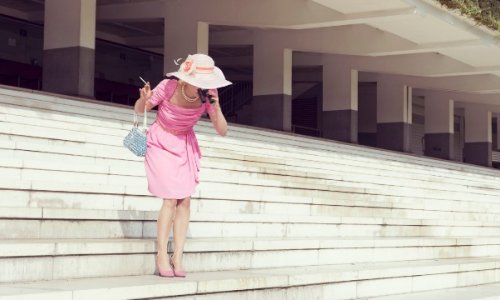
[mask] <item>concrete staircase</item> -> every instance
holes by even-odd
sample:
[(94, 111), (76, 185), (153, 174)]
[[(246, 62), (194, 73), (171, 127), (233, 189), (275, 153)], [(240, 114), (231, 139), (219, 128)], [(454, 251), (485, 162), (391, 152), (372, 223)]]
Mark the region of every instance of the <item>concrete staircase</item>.
[[(227, 138), (218, 137), (207, 121), (201, 121), (196, 129), (203, 155), (200, 185), (192, 199), (192, 215), (185, 252), (185, 265), (189, 273), (187, 279), (168, 279), (155, 276), (156, 218), (161, 201), (148, 194), (142, 161), (120, 145), (131, 125), (131, 109), (27, 91), (2, 88), (0, 94), (0, 299), (179, 299), (493, 299), (500, 296), (500, 173), (495, 170), (275, 132), (233, 125)], [(471, 298), (455, 298), (447, 295), (467, 295)]]

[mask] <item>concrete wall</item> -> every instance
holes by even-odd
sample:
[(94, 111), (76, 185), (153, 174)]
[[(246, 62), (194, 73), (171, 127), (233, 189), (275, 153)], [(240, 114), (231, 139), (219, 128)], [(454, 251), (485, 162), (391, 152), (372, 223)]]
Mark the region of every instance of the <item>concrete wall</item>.
[(424, 104), (425, 106), (424, 100), (420, 97), (415, 97), (415, 95), (412, 99), (412, 126), (411, 149), (411, 153), (419, 155), (424, 155), (424, 150), (423, 139), (425, 135), (425, 121)]
[[(33, 60), (36, 60), (36, 65), (41, 65), (43, 58), (43, 27), (19, 21), (6, 17), (0, 16), (0, 59), (4, 59), (27, 64), (31, 64)], [(27, 35), (23, 37), (22, 32)]]
[[(138, 75), (150, 81), (154, 84), (158, 83), (163, 77), (163, 56), (138, 50), (100, 40), (96, 40), (95, 67), (95, 77), (118, 82), (138, 85), (140, 82)], [(18, 21), (8, 18), (0, 16), (0, 59), (10, 60), (23, 63), (30, 64), (33, 59), (37, 61), (38, 65), (43, 66), (43, 27)], [(27, 36), (25, 37), (19, 35), (21, 30), (26, 31)]]

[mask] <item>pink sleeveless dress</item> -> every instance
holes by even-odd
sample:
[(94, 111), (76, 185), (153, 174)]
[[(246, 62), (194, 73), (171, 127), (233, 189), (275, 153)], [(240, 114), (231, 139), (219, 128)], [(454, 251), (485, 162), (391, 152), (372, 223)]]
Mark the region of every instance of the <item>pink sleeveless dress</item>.
[(170, 102), (170, 97), (176, 89), (177, 81), (165, 79), (158, 84), (153, 90), (153, 95), (148, 101), (155, 106), (158, 105), (157, 119), (149, 128), (147, 134), (147, 150), (145, 158), (145, 167), (149, 190), (151, 194), (164, 199), (183, 199), (192, 195), (199, 181), (199, 176), (201, 153), (195, 133), (193, 128), (203, 113), (210, 112), (214, 109), (208, 101), (197, 108), (184, 108)]

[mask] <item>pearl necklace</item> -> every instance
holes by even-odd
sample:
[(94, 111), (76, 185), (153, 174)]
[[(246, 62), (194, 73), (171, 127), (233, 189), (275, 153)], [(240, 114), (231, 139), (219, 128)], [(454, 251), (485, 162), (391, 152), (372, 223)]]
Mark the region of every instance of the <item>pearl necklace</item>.
[(194, 101), (198, 100), (198, 96), (196, 96), (193, 98), (188, 97), (185, 92), (185, 85), (183, 84), (181, 88), (181, 91), (182, 95), (186, 101), (190, 102), (191, 103), (196, 102)]

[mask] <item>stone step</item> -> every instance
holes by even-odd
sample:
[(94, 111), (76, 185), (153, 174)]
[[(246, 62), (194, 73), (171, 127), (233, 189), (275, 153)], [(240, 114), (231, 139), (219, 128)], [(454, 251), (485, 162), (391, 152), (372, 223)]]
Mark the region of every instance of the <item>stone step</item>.
[[(423, 260), (500, 256), (500, 239), (496, 237), (474, 238), (380, 238), (367, 237), (334, 239), (327, 237), (300, 239), (277, 239), (261, 238), (253, 239), (235, 238), (213, 239), (188, 239), (185, 246), (184, 267), (191, 272), (204, 272), (270, 268), (314, 266), (341, 264), (350, 264)], [(3, 271), (0, 275), (0, 282), (15, 282), (92, 277), (146, 275), (155, 273), (155, 257), (157, 250), (155, 239), (147, 239), (10, 239), (0, 241), (0, 267)], [(170, 254), (174, 248), (171, 241), (168, 246)], [(120, 268), (110, 268), (110, 263)], [(74, 266), (68, 269), (68, 265)]]
[(72, 98), (67, 96), (54, 94), (50, 95), (45, 95), (41, 94), (37, 91), (30, 92), (14, 91), (3, 88), (0, 88), (0, 103), (4, 106), (16, 107), (20, 109), (25, 108), (29, 108), (40, 111), (49, 112), (56, 112), (72, 116), (77, 115), (79, 116), (94, 117), (99, 124), (113, 125), (121, 120), (121, 122), (130, 121), (131, 113), (131, 107), (107, 103), (105, 104), (101, 101), (96, 101), (80, 98)]
[[(500, 234), (500, 228), (496, 222), (459, 221), (453, 220), (418, 220), (369, 217), (349, 217), (274, 215), (205, 213), (192, 212), (190, 225), (187, 236), (192, 238), (243, 237), (321, 237), (325, 236), (336, 237), (354, 237), (365, 236), (384, 237), (423, 236), (427, 237), (492, 236)], [(97, 210), (36, 208), (5, 208), (1, 210), (0, 237), (4, 239), (21, 238), (156, 238), (156, 226), (157, 212)]]
[[(23, 159), (24, 153), (30, 159), (40, 159), (47, 158), (47, 152), (50, 151), (57, 152), (57, 149), (53, 149), (56, 147), (44, 147), (40, 148), (39, 145), (21, 143), (23, 144), (0, 141), (0, 147), (6, 148), (16, 152), (18, 158)], [(409, 188), (393, 188), (386, 191), (385, 194), (390, 194), (396, 196), (402, 196), (409, 195), (421, 197), (426, 197), (429, 193)], [(447, 200), (451, 199), (456, 200), (463, 200), (467, 201), (470, 200), (470, 196), (463, 193), (457, 193), (459, 192), (451, 194), (452, 198), (448, 195), (442, 195), (438, 193), (431, 193), (434, 199), (439, 198)], [(97, 160), (109, 164), (110, 160), (108, 159), (102, 159), (93, 157), (81, 157), (78, 161), (80, 163), (96, 163)], [(475, 199), (483, 201), (497, 203), (497, 197), (486, 195), (482, 195), (480, 199), (475, 195)], [(66, 152), (63, 157), (74, 162), (75, 158), (67, 148), (62, 147), (60, 151)], [(120, 164), (120, 168), (137, 168), (136, 162), (132, 165), (124, 167), (126, 166)], [(371, 190), (371, 194), (377, 194), (378, 191)], [(12, 150), (17, 148), (26, 150), (27, 151)], [(82, 158), (87, 158), (91, 160), (89, 161)], [(35, 158), (33, 154), (38, 154)], [(61, 157), (53, 155), (57, 158)], [(368, 189), (364, 190), (368, 192)], [(120, 161), (120, 163), (124, 161)]]
[[(122, 181), (128, 179), (134, 180), (138, 177), (144, 176), (144, 172), (142, 162), (137, 162), (137, 166), (128, 168), (122, 166), (96, 165), (72, 164), (57, 162), (38, 161), (31, 159), (4, 158), (0, 160), (0, 165), (7, 167), (2, 170), (2, 173), (7, 173), (12, 168), (17, 168), (16, 174), (8, 177), (20, 176), (21, 168), (25, 171), (39, 172), (42, 177), (46, 175), (40, 170), (71, 171), (78, 171), (83, 174), (78, 176), (88, 176), (89, 173), (96, 173), (100, 183), (102, 175), (117, 175), (118, 180)], [(431, 203), (429, 203), (428, 208), (439, 209), (445, 206), (449, 207), (454, 206), (460, 209), (471, 209), (470, 205), (466, 207), (461, 207), (454, 197), (452, 203), (449, 200), (439, 201), (434, 196)], [(209, 166), (202, 169), (202, 177), (205, 170), (221, 166), (223, 160), (211, 161), (215, 159), (210, 157), (204, 160), (203, 164)], [(414, 197), (414, 191), (411, 197), (404, 191), (400, 196), (410, 197), (408, 204), (421, 203), (422, 199)], [(238, 171), (245, 171), (246, 166), (227, 163), (227, 168), (232, 168)], [(491, 199), (491, 203), (487, 207), (488, 211), (495, 211), (494, 207), (496, 199)], [(345, 198), (347, 194), (343, 193), (340, 194), (336, 193), (332, 198)], [(377, 198), (386, 198), (397, 197), (397, 195), (377, 195)], [(262, 171), (262, 168), (254, 168), (256, 175), (259, 175), (259, 170)], [(264, 170), (264, 172), (269, 172), (273, 173), (276, 171), (270, 170)], [(138, 176), (134, 176), (134, 169), (140, 171), (136, 172)], [(473, 202), (473, 205), (480, 205), (480, 202)], [(358, 191), (351, 189), (350, 192), (356, 193)], [(469, 199), (462, 203), (469, 203)], [(416, 206), (411, 206), (411, 208), (419, 208)], [(140, 182), (145, 182), (142, 177)], [(359, 198), (364, 194), (358, 194)], [(375, 190), (370, 193), (376, 194)], [(322, 203), (328, 203), (326, 200)], [(420, 198), (426, 199), (425, 196)], [(29, 151), (26, 153), (33, 153)], [(350, 199), (356, 197), (349, 197)]]
[[(294, 203), (286, 212), (300, 215), (325, 214), (356, 213), (389, 216), (399, 214), (411, 218), (444, 218), (462, 220), (475, 220), (494, 221), (498, 219), (499, 204), (475, 201), (459, 202), (448, 196), (446, 201), (437, 201), (434, 194), (431, 198), (404, 197), (407, 192), (403, 189), (398, 195), (395, 188), (390, 196), (386, 190), (372, 190), (346, 187), (324, 186), (314, 189), (306, 185), (299, 189), (293, 184), (286, 186), (279, 182), (257, 180), (249, 176), (247, 180), (253, 184), (241, 184), (243, 176), (224, 176), (237, 182), (210, 182), (216, 176), (208, 176), (199, 186), (193, 198), (206, 199), (206, 208), (214, 208), (209, 199), (214, 199), (217, 206), (224, 211), (235, 211), (249, 209), (253, 212), (265, 213), (282, 209), (285, 203)], [(30, 170), (26, 167), (50, 169), (55, 167), (47, 163), (8, 159), (4, 158), (0, 163), (14, 168), (0, 168), (0, 174), (4, 173), (4, 177), (12, 178), (23, 173), (28, 176), (12, 180), (3, 180), (0, 185), (6, 197), (0, 197), (0, 206), (42, 206), (128, 209), (132, 202), (124, 203), (132, 199), (136, 209), (144, 209), (157, 200), (149, 196), (144, 178), (136, 180), (141, 184), (122, 185), (131, 177), (117, 176), (112, 182), (106, 179), (104, 172), (110, 172), (107, 168), (96, 166), (85, 166), (80, 169), (85, 173), (48, 172), (34, 169)], [(89, 183), (82, 184), (71, 181), (81, 182), (92, 173), (84, 172), (100, 172), (94, 180), (84, 180)], [(46, 179), (48, 175), (52, 181), (30, 180), (30, 178)], [(463, 212), (460, 214), (452, 215), (445, 212)], [(201, 174), (210, 174), (207, 168)], [(238, 189), (241, 193), (235, 194), (234, 189)], [(62, 169), (70, 170), (66, 164)], [(159, 208), (154, 204), (153, 211)], [(354, 206), (361, 206), (356, 209), (350, 209)], [(101, 201), (107, 197), (110, 201)]]
[[(467, 190), (474, 187), (482, 188), (482, 192), (490, 190), (496, 190), (496, 182), (494, 186), (488, 185), (482, 180), (477, 186), (472, 180), (459, 179), (447, 180), (447, 177), (440, 177), (433, 175), (408, 174), (402, 173), (394, 174), (395, 170), (384, 172), (374, 169), (367, 169), (365, 165), (362, 170), (358, 171), (351, 165), (342, 166), (335, 164), (335, 169), (320, 169), (322, 164), (314, 163), (306, 169), (300, 166), (284, 165), (281, 159), (278, 164), (269, 162), (268, 163), (262, 162), (262, 157), (252, 157), (248, 155), (237, 155), (233, 152), (229, 152), (225, 149), (214, 150), (209, 147), (203, 151), (205, 159), (204, 164), (208, 163), (215, 168), (221, 167), (242, 170), (255, 170), (256, 172), (295, 176), (299, 176), (305, 178), (310, 178), (315, 180), (322, 179), (330, 179), (341, 180), (347, 182), (354, 181), (358, 182), (369, 183), (374, 180), (383, 184), (390, 184), (394, 185), (400, 183), (411, 186), (420, 187), (423, 185), (430, 185), (444, 189), (456, 191), (457, 190)], [(113, 153), (112, 159), (120, 158), (120, 162), (123, 158), (131, 156), (129, 152), (120, 145), (115, 147), (110, 153)], [(137, 169), (129, 168), (128, 174), (137, 174)], [(83, 153), (87, 156), (91, 156), (95, 154), (96, 149), (92, 149), (90, 153)], [(36, 149), (23, 148), (28, 151), (32, 151)], [(50, 141), (47, 139), (39, 139), (42, 141)], [(82, 149), (81, 144), (77, 148)], [(123, 154), (117, 156), (116, 153)], [(28, 139), (23, 142), (30, 141)], [(66, 145), (65, 149), (69, 149)], [(446, 181), (447, 185), (443, 185)], [(139, 167), (139, 160), (137, 164)]]
[[(218, 194), (217, 186), (201, 183), (197, 195), (192, 197), (191, 212), (208, 213), (216, 212), (235, 215), (242, 214), (304, 216), (333, 217), (357, 217), (399, 218), (414, 220), (439, 219), (450, 221), (462, 221), (493, 222), (499, 222), (498, 214), (485, 211), (476, 212), (468, 207), (450, 204), (436, 208), (436, 204), (431, 201), (421, 206), (424, 208), (417, 208), (415, 202), (398, 199), (391, 203), (385, 202), (383, 197), (378, 196), (380, 201), (371, 201), (356, 198), (354, 194), (340, 193), (333, 195), (334, 199), (307, 197), (293, 197), (285, 195), (278, 196), (274, 195), (269, 196), (252, 194), (244, 195), (235, 199), (223, 199), (211, 195), (211, 190)], [(33, 186), (47, 189), (46, 183), (37, 183), (32, 186), (28, 183), (19, 181), (11, 183), (4, 181), (2, 188), (9, 188), (3, 190), (0, 199), (0, 206), (12, 208), (3, 212), (14, 211), (14, 207), (22, 212), (22, 208), (56, 209), (65, 208), (116, 210), (134, 211), (138, 210), (151, 211), (158, 211), (162, 200), (149, 196), (142, 196), (115, 194), (104, 194), (79, 192), (78, 190), (71, 192), (61, 184), (51, 184), (62, 191), (33, 190)], [(87, 186), (87, 190), (94, 192), (102, 191), (99, 186)]]
[[(20, 128), (16, 130), (4, 126), (0, 131), (3, 131), (3, 136), (8, 133), (7, 137), (12, 140), (25, 141), (32, 139), (34, 139), (47, 142), (53, 140), (55, 136), (60, 143), (65, 135), (69, 139), (75, 136), (75, 132), (78, 132), (78, 138), (72, 140), (73, 146), (81, 147), (80, 143), (88, 143), (90, 138), (85, 138), (85, 133), (77, 130), (72, 131), (64, 130), (57, 128), (48, 128), (40, 132), (39, 128), (40, 124), (34, 124), (27, 128), (21, 124), (16, 123), (11, 125), (12, 126)], [(122, 132), (120, 136), (112, 137), (108, 135), (101, 135), (95, 143), (99, 143), (103, 142), (108, 143), (108, 145), (96, 144), (97, 147), (104, 151), (107, 150), (116, 150), (110, 152), (120, 154), (120, 158), (129, 154), (121, 145), (121, 141), (126, 132)], [(333, 161), (329, 161), (330, 164), (335, 164), (336, 169), (340, 167), (344, 166), (352, 169), (354, 162), (350, 161), (348, 166), (342, 159), (335, 161), (335, 158), (328, 158)], [(199, 137), (202, 146), (212, 147), (214, 137), (202, 135)], [(468, 187), (474, 184), (474, 180), (470, 176), (467, 178), (463, 178), (451, 188), (462, 188), (466, 179)], [(490, 189), (496, 189), (496, 182), (486, 185), (483, 179), (480, 183), (479, 187), (487, 191)], [(362, 170), (366, 170), (369, 164), (365, 162), (358, 166)], [(224, 142), (225, 147), (221, 148), (226, 150), (232, 146), (226, 139)], [(273, 151), (267, 148), (263, 150), (266, 152)], [(393, 176), (393, 181), (401, 179)], [(441, 177), (440, 180), (445, 180), (449, 177)], [(261, 151), (260, 153), (256, 153), (255, 155), (261, 154), (259, 155), (266, 154)], [(39, 120), (34, 119), (32, 123), (39, 122)], [(19, 134), (25, 138), (19, 140)], [(246, 151), (257, 149), (252, 147)], [(275, 155), (275, 153), (268, 153), (268, 155)], [(59, 127), (68, 127), (63, 124)], [(69, 132), (65, 134), (61, 133), (62, 131)], [(285, 156), (291, 154), (285, 152)], [(375, 166), (379, 168), (380, 164)], [(263, 148), (261, 144), (259, 148)], [(341, 170), (336, 170), (340, 173)], [(110, 149), (110, 148), (115, 147), (117, 148)], [(430, 179), (423, 179), (428, 181)]]
[[(495, 249), (500, 242), (500, 237), (496, 236), (486, 237), (352, 237), (344, 237), (334, 238), (326, 236), (322, 237), (285, 238), (287, 239), (261, 237), (256, 239), (240, 238), (211, 239), (195, 238), (187, 239), (184, 253), (241, 251), (315, 250), (330, 249), (370, 249), (379, 248), (383, 249), (412, 248), (416, 250), (426, 247), (432, 248), (451, 247), (478, 247), (477, 251), (448, 253), (462, 257), (487, 256), (498, 256), (493, 254), (489, 254), (500, 250)], [(85, 238), (81, 239), (5, 239), (0, 241), (0, 258), (30, 257), (45, 256), (88, 255), (145, 253), (156, 253), (157, 249), (155, 239), (110, 239)], [(168, 244), (168, 252), (173, 251), (174, 242), (171, 238)], [(412, 260), (425, 259), (424, 257), (417, 257)], [(440, 253), (441, 258), (446, 258), (444, 253)], [(288, 263), (297, 264), (301, 261)], [(375, 257), (365, 257), (370, 260)], [(485, 251), (489, 245), (489, 252)], [(317, 263), (324, 263), (320, 259)], [(481, 251), (479, 247), (484, 247)]]
[(442, 289), (434, 291), (420, 292), (379, 297), (369, 298), (372, 300), (419, 300), (423, 299), (428, 300), (496, 300), (500, 299), (500, 283), (485, 284), (456, 288), (446, 289)]
[(231, 271), (189, 273), (187, 278), (181, 279), (162, 278), (154, 275), (128, 276), (43, 281), (27, 283), (0, 284), (0, 299), (90, 299), (94, 298), (111, 299), (129, 299), (164, 298), (182, 296), (199, 299), (238, 299), (242, 298), (265, 299), (346, 299), (374, 297), (437, 289), (462, 287), (499, 282), (499, 257), (489, 257), (487, 258), (445, 259), (425, 261), (331, 265), (284, 268), (273, 268)]
[[(319, 219), (323, 217), (356, 217), (354, 216), (385, 218), (401, 218), (406, 219), (412, 224), (419, 224), (419, 220), (438, 219), (451, 223), (456, 222), (467, 222), (478, 225), (497, 224), (498, 220), (497, 214), (485, 213), (474, 213), (466, 212), (462, 213), (437, 211), (417, 210), (413, 208), (401, 209), (383, 202), (370, 204), (362, 201), (358, 203), (359, 207), (353, 207), (353, 200), (349, 198), (336, 200), (308, 198), (309, 202), (305, 204), (294, 202), (302, 199), (296, 197), (279, 199), (278, 197), (270, 197), (268, 201), (263, 201), (262, 195), (251, 195), (258, 197), (251, 200), (222, 200), (210, 195), (210, 189), (217, 191), (218, 186), (209, 185), (201, 182), (198, 194), (192, 199), (192, 212), (207, 213), (217, 211), (224, 214), (235, 215), (246, 213), (257, 215), (287, 215), (294, 218), (302, 216)], [(148, 196), (123, 195), (125, 187), (105, 185), (86, 185), (71, 183), (43, 182), (17, 182), (2, 181), (0, 186), (3, 190), (0, 202), (5, 206), (15, 206), (22, 211), (23, 207), (38, 207), (47, 211), (51, 208), (77, 208), (115, 210), (139, 210), (158, 211), (161, 200)], [(13, 207), (3, 212), (13, 211)], [(8, 190), (14, 188), (18, 190)]]
[[(406, 219), (411, 224), (419, 224), (420, 220), (441, 219), (449, 224), (473, 224), (478, 225), (497, 224), (499, 215), (491, 213), (475, 213), (467, 212), (465, 206), (463, 213), (454, 212), (420, 210), (410, 207), (415, 204), (408, 205), (409, 209), (404, 209), (405, 203), (400, 204), (401, 209), (397, 208), (399, 203), (392, 205), (382, 202), (378, 204), (374, 202), (370, 203), (361, 201), (356, 204), (355, 199), (348, 198), (335, 200), (293, 197), (283, 198), (273, 197), (268, 201), (262, 201), (266, 198), (244, 197), (239, 200), (231, 199), (232, 192), (225, 193), (228, 200), (218, 199), (209, 192), (213, 191), (220, 192), (221, 187), (214, 184), (201, 183), (192, 203), (192, 211), (198, 213), (218, 213), (228, 215), (238, 215), (243, 214), (267, 216), (284, 215), (297, 219), (301, 216), (319, 220), (330, 217), (371, 217), (377, 219)], [(3, 209), (4, 217), (11, 213), (20, 218), (29, 218), (30, 214), (23, 212), (23, 207), (32, 207), (25, 210), (36, 209), (44, 210), (47, 216), (51, 208), (66, 208), (89, 209), (120, 210), (130, 211), (141, 210), (156, 212), (161, 204), (161, 200), (145, 195), (141, 196), (123, 195), (128, 188), (134, 190), (133, 187), (125, 187), (106, 185), (87, 185), (71, 183), (37, 182), (18, 181), (14, 182), (3, 181), (0, 186), (3, 190), (0, 202), (6, 206), (16, 206), (9, 210)], [(442, 209), (449, 209), (455, 207), (449, 206)], [(429, 200), (429, 207), (434, 204)], [(84, 213), (76, 210), (75, 214)], [(252, 193), (251, 186), (248, 193)], [(352, 206), (357, 204), (361, 207)]]
[[(72, 100), (67, 97), (56, 95), (47, 96), (24, 92), (0, 89), (0, 104), (15, 106), (20, 108), (27, 107), (31, 110), (37, 109), (40, 106), (47, 111), (52, 113), (57, 112), (68, 112), (72, 115), (88, 116), (96, 113), (99, 117), (97, 121), (103, 121), (113, 120), (116, 122), (129, 124), (131, 107), (118, 107), (114, 105), (105, 104), (97, 102), (81, 101), (82, 99)], [(267, 130), (257, 130), (251, 129), (245, 126), (234, 126), (234, 131), (252, 139), (263, 137), (284, 139), (290, 142), (302, 142), (306, 145), (310, 143), (311, 139), (296, 135), (284, 134), (275, 131)], [(388, 163), (399, 160), (408, 161), (408, 155), (380, 150), (375, 150), (365, 147), (360, 147), (339, 143), (334, 143), (319, 139), (314, 139), (321, 148), (326, 145), (357, 152), (369, 149), (367, 153), (372, 154), (389, 159)], [(417, 162), (422, 162), (429, 166), (441, 165), (450, 167), (454, 169), (458, 168), (461, 170), (465, 168), (484, 174), (493, 174), (498, 173), (492, 170), (479, 167), (451, 162), (415, 157), (410, 159)], [(95, 123), (96, 119), (91, 121)], [(103, 112), (106, 114), (102, 117)]]
[[(0, 178), (6, 178), (11, 180), (28, 181), (32, 180), (34, 181), (43, 180), (49, 177), (54, 181), (67, 181), (86, 182), (90, 184), (104, 184), (117, 185), (122, 184), (147, 187), (146, 177), (142, 174), (134, 176), (123, 174), (120, 169), (115, 170), (105, 166), (68, 164), (53, 164), (49, 162), (33, 161), (18, 159), (3, 158), (0, 162)], [(308, 178), (304, 178), (284, 175), (264, 174), (257, 172), (248, 172), (243, 170), (217, 169), (209, 167), (204, 167), (201, 171), (200, 175), (203, 182), (207, 182), (241, 185), (257, 186), (262, 188), (266, 187), (277, 188), (289, 188), (307, 190), (334, 192), (362, 192), (366, 190), (353, 187), (354, 183), (347, 184), (342, 180), (319, 179), (315, 180)], [(496, 212), (500, 211), (500, 204), (492, 203), (488, 205), (488, 211), (492, 212)], [(385, 189), (385, 186), (374, 185), (374, 188), (378, 188), (382, 193)], [(398, 190), (398, 188), (394, 188), (393, 192)], [(440, 195), (447, 195), (443, 193)]]
[[(203, 162), (207, 161), (212, 172), (220, 172), (237, 171), (239, 176), (243, 172), (259, 178), (267, 178), (276, 182), (280, 181), (289, 182), (293, 182), (295, 186), (300, 187), (300, 185), (311, 187), (317, 186), (320, 190), (322, 185), (361, 186), (368, 188), (379, 188), (390, 189), (401, 186), (411, 188), (426, 189), (451, 192), (457, 195), (463, 195), (464, 192), (472, 193), (487, 197), (500, 195), (500, 189), (482, 186), (463, 185), (458, 183), (444, 182), (437, 180), (432, 181), (409, 178), (395, 178), (396, 174), (381, 176), (383, 175), (373, 175), (361, 174), (354, 172), (338, 171), (330, 171), (327, 173), (319, 173), (311, 172), (311, 166), (286, 170), (281, 169), (276, 165), (271, 165), (264, 170), (261, 167), (252, 169), (259, 171), (249, 171), (253, 163), (241, 160), (237, 160), (224, 154), (225, 150), (220, 151), (217, 155), (227, 156), (224, 158), (217, 157), (218, 163), (214, 161), (214, 157), (211, 156), (213, 151), (210, 148), (205, 155), (207, 156)], [(29, 158), (37, 157), (39, 159), (43, 158), (39, 156), (35, 156), (35, 152), (43, 150), (39, 147), (30, 143), (16, 142), (16, 146), (5, 142), (3, 148), (16, 147), (21, 151), (28, 151), (24, 154), (30, 155)], [(67, 152), (80, 152), (78, 156), (71, 156), (65, 158), (70, 159), (74, 162), (89, 163), (88, 157), (89, 155), (91, 160), (97, 155), (94, 149), (84, 154), (81, 149), (73, 151), (69, 147), (60, 146), (66, 151), (65, 154), (70, 154)], [(144, 171), (142, 163), (138, 162), (135, 168), (130, 165), (123, 165), (123, 168), (128, 170), (127, 174), (133, 174), (135, 169), (135, 175), (143, 175)], [(217, 176), (217, 174), (211, 178), (226, 178), (234, 180), (234, 176)], [(47, 145), (46, 148), (51, 148), (53, 153), (59, 153), (54, 148)], [(40, 154), (46, 157), (50, 150), (48, 150)], [(59, 160), (59, 155), (55, 155), (54, 159)], [(121, 147), (119, 152), (127, 150)], [(118, 163), (124, 161), (120, 159), (115, 161)], [(103, 181), (100, 177), (95, 179), (99, 181)], [(125, 152), (124, 156), (129, 155), (131, 153)], [(128, 178), (117, 178), (121, 181)], [(14, 176), (20, 176), (18, 171)], [(38, 172), (40, 176), (44, 176), (43, 173)], [(208, 168), (204, 168), (205, 174)], [(145, 182), (145, 178), (142, 178), (142, 182)], [(85, 173), (80, 176), (87, 176)]]
[[(344, 145), (337, 143), (326, 142), (320, 140), (315, 142), (316, 148), (324, 148), (323, 145), (327, 145), (331, 148), (332, 146), (344, 148), (349, 148), (349, 153), (352, 153), (362, 151), (369, 155), (376, 154), (387, 159), (392, 159), (386, 162), (387, 165), (393, 164), (395, 158), (399, 157), (400, 154), (396, 154), (391, 152), (368, 149), (361, 147), (354, 147), (350, 145)], [(282, 134), (277, 134), (273, 132), (263, 132), (259, 130), (257, 135), (254, 129), (249, 135), (247, 131), (252, 131), (251, 129), (235, 127), (235, 131), (241, 131), (241, 134), (246, 134), (246, 136), (254, 138), (249, 138), (248, 141), (255, 140), (255, 135), (256, 136), (272, 136), (274, 143), (278, 137), (278, 139), (287, 141), (292, 140), (305, 140), (305, 138), (293, 136), (291, 140), (289, 136)], [(429, 166), (440, 170), (435, 166), (444, 163), (448, 166), (458, 167), (453, 163), (436, 160), (437, 161), (430, 160), (431, 162), (429, 165), (429, 159), (424, 159), (425, 163)], [(460, 170), (469, 169), (473, 169), (477, 173), (485, 173), (483, 172), (488, 169), (478, 168), (474, 166), (462, 165), (459, 164)], [(412, 163), (416, 164), (420, 159), (415, 157), (411, 157)], [(302, 145), (310, 145), (310, 139), (306, 143), (302, 143)], [(408, 161), (408, 156), (400, 156)], [(491, 174), (492, 170), (488, 170), (487, 174)], [(95, 109), (100, 109), (97, 105)], [(207, 127), (202, 125), (200, 128)], [(353, 156), (358, 159), (360, 157)], [(496, 174), (494, 170), (492, 174)], [(203, 122), (199, 123), (203, 125)], [(416, 168), (418, 168), (417, 164)]]
[[(192, 221), (223, 222), (236, 222), (238, 221), (250, 223), (283, 223), (332, 224), (365, 224), (369, 225), (374, 224), (428, 226), (451, 226), (474, 227), (483, 226), (493, 227), (498, 226), (499, 222), (468, 221), (423, 219), (385, 218), (374, 216), (369, 217), (353, 216), (330, 216), (275, 214), (242, 213), (236, 214), (217, 211), (217, 213), (200, 211), (193, 209), (191, 217)], [(88, 209), (76, 208), (72, 209), (64, 208), (4, 207), (0, 212), (0, 218), (9, 219), (61, 220), (81, 220), (93, 221), (97, 220), (108, 221), (155, 221), (158, 216), (158, 211), (122, 210), (100, 209)], [(161, 206), (161, 202), (156, 205)]]
[[(432, 187), (456, 191), (467, 191), (483, 193), (495, 195), (499, 193), (496, 189), (496, 185), (485, 185), (484, 181), (478, 186), (474, 186), (470, 184), (470, 178), (468, 178), (469, 182), (466, 186), (463, 181), (455, 183), (450, 183), (444, 186), (442, 180), (427, 180), (423, 181), (426, 185), (430, 185)], [(334, 171), (333, 169), (328, 171), (338, 172), (338, 174), (343, 174), (343, 180), (347, 182), (355, 179), (357, 180), (364, 179), (364, 185), (371, 180), (378, 180), (378, 184), (387, 184), (387, 182), (394, 184), (394, 185), (403, 184), (409, 185), (415, 187), (422, 187), (422, 181), (409, 178), (402, 180), (393, 176), (388, 178), (380, 176), (364, 176), (364, 178), (358, 174), (347, 174), (341, 170)], [(110, 151), (121, 153), (122, 157), (130, 154), (123, 147), (115, 145), (115, 151)], [(97, 152), (101, 152), (93, 148), (91, 153), (86, 154), (92, 156)], [(33, 135), (33, 130), (25, 130), (28, 132)], [(310, 160), (306, 166), (310, 168), (311, 162)], [(29, 151), (33, 151), (33, 149), (25, 149)], [(108, 136), (103, 139), (109, 140)], [(57, 133), (53, 135), (59, 136)], [(78, 150), (82, 150), (80, 146)], [(365, 165), (363, 169), (367, 169)], [(76, 151), (70, 151), (74, 153)], [(228, 149), (223, 149), (224, 151)], [(277, 161), (279, 160), (273, 159)]]

